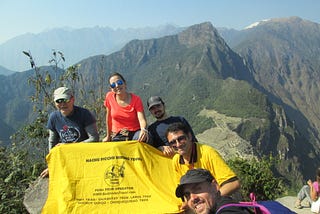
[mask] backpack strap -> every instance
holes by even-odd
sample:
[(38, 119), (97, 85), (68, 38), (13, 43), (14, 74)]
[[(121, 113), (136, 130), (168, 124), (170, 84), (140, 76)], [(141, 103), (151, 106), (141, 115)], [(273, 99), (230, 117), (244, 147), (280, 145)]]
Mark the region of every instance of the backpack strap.
[(271, 214), (269, 210), (264, 206), (256, 202), (256, 197), (254, 193), (253, 192), (249, 194), (251, 201), (249, 202), (244, 202), (234, 203), (226, 204), (222, 206), (217, 210), (216, 214), (217, 214), (223, 209), (227, 207), (240, 207), (253, 208), (255, 214)]
[[(226, 204), (222, 206), (217, 210), (216, 214), (217, 214), (223, 209), (227, 207), (241, 207), (250, 208), (254, 208), (254, 210), (256, 214), (258, 213), (267, 214), (271, 214), (269, 210), (265, 207), (264, 206), (259, 204), (255, 202), (240, 202), (238, 203), (234, 203)], [(256, 211), (259, 210), (260, 212)]]

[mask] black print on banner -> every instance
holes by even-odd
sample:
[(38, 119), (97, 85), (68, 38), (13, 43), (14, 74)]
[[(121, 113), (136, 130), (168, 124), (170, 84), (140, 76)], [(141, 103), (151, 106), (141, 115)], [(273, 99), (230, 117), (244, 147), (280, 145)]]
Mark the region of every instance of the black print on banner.
[(126, 162), (123, 162), (121, 166), (117, 164), (114, 164), (108, 167), (105, 173), (105, 182), (110, 186), (119, 186), (123, 180), (124, 178), (124, 169), (125, 171), (124, 163)]

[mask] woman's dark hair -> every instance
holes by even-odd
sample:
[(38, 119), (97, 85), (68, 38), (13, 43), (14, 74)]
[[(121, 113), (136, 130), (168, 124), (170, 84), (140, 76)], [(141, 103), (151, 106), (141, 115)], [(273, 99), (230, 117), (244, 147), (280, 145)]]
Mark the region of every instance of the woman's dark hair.
[(109, 82), (110, 80), (113, 76), (117, 76), (120, 77), (121, 80), (125, 83), (126, 83), (126, 81), (123, 76), (119, 73), (117, 72), (112, 73), (109, 77), (108, 80)]

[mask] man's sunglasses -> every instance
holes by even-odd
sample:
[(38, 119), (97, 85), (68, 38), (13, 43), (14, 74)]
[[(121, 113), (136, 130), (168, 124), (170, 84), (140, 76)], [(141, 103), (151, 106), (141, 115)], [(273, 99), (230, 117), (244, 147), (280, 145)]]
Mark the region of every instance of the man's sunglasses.
[(187, 136), (186, 135), (182, 135), (178, 137), (179, 138), (174, 139), (169, 142), (168, 142), (170, 146), (172, 146), (176, 144), (178, 140), (179, 144), (181, 141), (185, 141), (187, 138)]
[(119, 86), (124, 84), (125, 83), (121, 80), (117, 80), (117, 81), (110, 84), (110, 87), (113, 88), (114, 88), (118, 85)]
[(59, 99), (54, 102), (61, 104), (59, 103), (66, 103), (70, 102), (70, 99)]

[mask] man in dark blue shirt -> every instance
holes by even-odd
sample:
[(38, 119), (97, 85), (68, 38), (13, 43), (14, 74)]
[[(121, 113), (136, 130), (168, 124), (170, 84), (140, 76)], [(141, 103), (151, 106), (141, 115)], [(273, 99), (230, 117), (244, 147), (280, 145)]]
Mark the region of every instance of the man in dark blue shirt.
[[(47, 128), (49, 131), (49, 136), (48, 141), (50, 150), (55, 146), (61, 143), (86, 142), (99, 142), (99, 137), (96, 125), (96, 120), (89, 110), (74, 105), (75, 99), (72, 92), (69, 88), (65, 87), (60, 87), (54, 91), (54, 98), (55, 106), (57, 110), (51, 113), (47, 124)], [(46, 177), (48, 174), (48, 169), (45, 169), (41, 174), (42, 177)]]
[(168, 116), (165, 109), (165, 104), (161, 98), (161, 97), (157, 96), (153, 96), (148, 99), (147, 104), (148, 108), (150, 112), (156, 119), (157, 120), (148, 127), (149, 135), (149, 144), (150, 144), (161, 151), (167, 156), (168, 156), (172, 157), (175, 153), (175, 152), (169, 145), (167, 139), (165, 135), (166, 130), (170, 124), (178, 122), (182, 122), (183, 123), (189, 128), (192, 135), (193, 141), (193, 142), (197, 142), (197, 140), (191, 127), (187, 120), (184, 117), (180, 116)]

